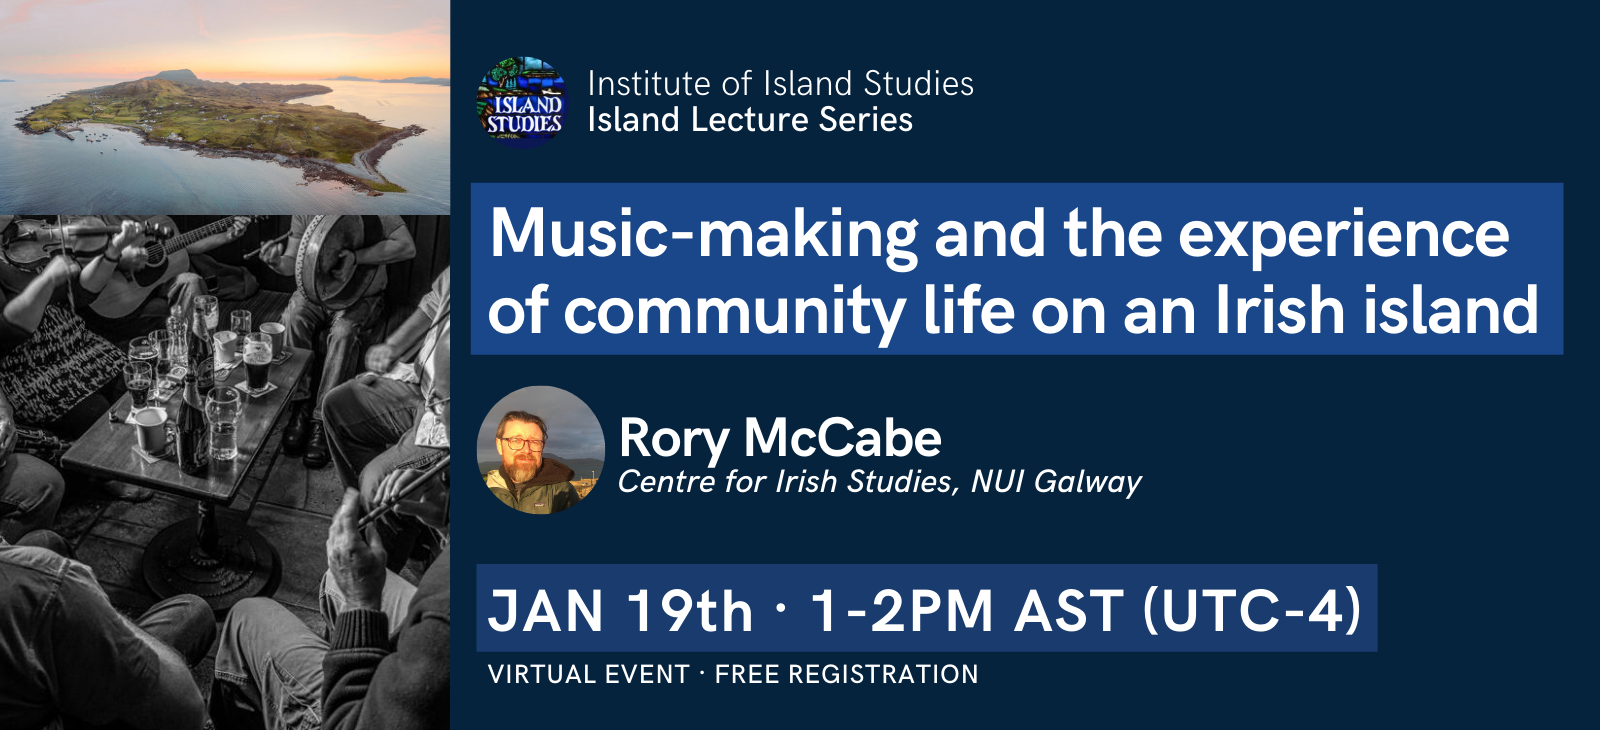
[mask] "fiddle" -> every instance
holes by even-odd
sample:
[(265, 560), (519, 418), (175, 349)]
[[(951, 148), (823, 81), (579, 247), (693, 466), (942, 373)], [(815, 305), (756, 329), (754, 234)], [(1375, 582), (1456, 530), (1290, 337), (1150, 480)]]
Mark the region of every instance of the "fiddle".
[[(0, 256), (13, 267), (33, 274), (41, 271), (53, 257), (64, 254), (79, 258), (91, 258), (100, 254), (115, 236), (122, 231), (122, 225), (53, 224), (31, 219), (16, 220), (7, 230), (9, 235), (0, 234)], [(155, 222), (136, 222), (134, 232), (161, 240), (171, 238), (176, 233), (171, 227)]]

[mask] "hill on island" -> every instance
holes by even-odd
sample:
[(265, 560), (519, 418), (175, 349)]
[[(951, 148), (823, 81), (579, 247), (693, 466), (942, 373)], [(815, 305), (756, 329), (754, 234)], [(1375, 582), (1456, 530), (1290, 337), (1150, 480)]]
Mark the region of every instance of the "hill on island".
[(189, 69), (179, 69), (163, 71), (153, 76), (148, 78), (169, 80), (177, 83), (189, 85), (198, 85), (203, 82)]

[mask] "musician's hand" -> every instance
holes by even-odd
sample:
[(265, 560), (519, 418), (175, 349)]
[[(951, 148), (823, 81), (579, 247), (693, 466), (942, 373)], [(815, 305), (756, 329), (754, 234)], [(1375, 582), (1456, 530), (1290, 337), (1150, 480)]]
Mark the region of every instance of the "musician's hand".
[(399, 469), (386, 475), (374, 491), (371, 506), (375, 508), (380, 505), (393, 501), (400, 491), (422, 473), (419, 469)]
[(52, 290), (68, 282), (80, 273), (82, 267), (69, 256), (56, 256), (50, 260), (41, 277)]
[(138, 223), (126, 220), (121, 223), (121, 229), (107, 246), (116, 251), (115, 257), (118, 268), (127, 271), (138, 271), (146, 267), (147, 261), (147, 253), (144, 248), (143, 236)]
[(371, 347), (366, 354), (365, 365), (369, 371), (380, 374), (388, 373), (394, 366), (397, 359), (397, 353), (394, 347), (386, 343), (380, 343)]
[(271, 269), (280, 275), (293, 276), (295, 262), (293, 257), (285, 256), (287, 249), (287, 241), (269, 242), (262, 247), (260, 257), (263, 262)]
[(350, 489), (345, 492), (343, 503), (333, 519), (326, 545), (326, 555), (330, 573), (337, 587), (347, 600), (346, 609), (382, 610), (382, 596), (386, 573), (387, 555), (378, 537), (375, 525), (370, 527), (364, 536), (357, 526), (364, 511), (359, 490)]
[(250, 218), (242, 216), (237, 216), (232, 219), (231, 225), (222, 234), (224, 243), (236, 240), (244, 234), (250, 223)]
[[(416, 518), (432, 528), (443, 530), (448, 528), (448, 488), (439, 477), (429, 478), (429, 483), (420, 487), (395, 507), (395, 512)], [(400, 486), (408, 483), (420, 472), (408, 471), (408, 476)]]
[(334, 267), (333, 275), (335, 281), (348, 281), (353, 274), (357, 264), (355, 254), (348, 250), (342, 250)]

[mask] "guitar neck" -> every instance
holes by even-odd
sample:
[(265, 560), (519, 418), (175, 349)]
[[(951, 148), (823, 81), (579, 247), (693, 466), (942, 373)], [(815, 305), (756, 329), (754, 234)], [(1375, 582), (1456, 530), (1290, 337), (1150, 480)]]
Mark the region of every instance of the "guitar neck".
[(227, 217), (162, 242), (161, 247), (164, 254), (168, 255), (184, 249), (198, 241), (226, 230), (232, 225), (236, 217)]

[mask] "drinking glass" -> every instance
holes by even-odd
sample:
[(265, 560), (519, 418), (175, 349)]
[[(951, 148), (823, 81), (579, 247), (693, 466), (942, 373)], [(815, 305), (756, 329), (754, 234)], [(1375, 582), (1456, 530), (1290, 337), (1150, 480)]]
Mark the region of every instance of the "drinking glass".
[(240, 411), (240, 394), (236, 389), (226, 386), (216, 386), (208, 392), (206, 402), (206, 415), (211, 427), (210, 444), (212, 460), (232, 461), (237, 455), (236, 424)]
[(253, 332), (246, 335), (242, 350), (247, 373), (247, 385), (254, 392), (266, 387), (273, 357), (272, 338), (268, 333)]
[(173, 340), (171, 333), (164, 329), (152, 331), (148, 337), (154, 348), (157, 365), (155, 373), (157, 377), (164, 378), (170, 373), (173, 361), (171, 344)]
[(233, 311), (230, 318), (231, 324), (230, 329), (238, 335), (241, 339), (252, 331), (252, 315), (250, 311), (241, 309)]
[(129, 359), (148, 363), (154, 367), (157, 357), (156, 346), (149, 336), (132, 338), (129, 348)]
[(181, 325), (179, 329), (169, 331), (169, 337), (167, 345), (169, 360), (176, 364), (185, 365), (188, 361), (188, 328)]
[(195, 297), (194, 302), (195, 311), (204, 314), (207, 330), (213, 332), (217, 329), (219, 322), (219, 306), (218, 297), (211, 295), (201, 295)]
[(148, 404), (149, 392), (154, 383), (154, 364), (148, 360), (130, 360), (124, 367), (125, 386), (130, 395), (133, 409), (145, 408)]

